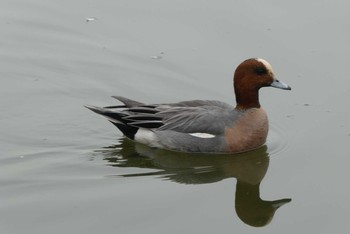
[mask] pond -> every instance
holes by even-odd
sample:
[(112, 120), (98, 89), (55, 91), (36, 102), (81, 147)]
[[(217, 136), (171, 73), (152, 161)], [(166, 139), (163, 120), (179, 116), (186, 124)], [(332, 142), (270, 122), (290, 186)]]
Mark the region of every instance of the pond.
[[(3, 0), (1, 5), (0, 70), (0, 233), (195, 233), (344, 233), (349, 229), (347, 223), (350, 206), (347, 200), (350, 195), (349, 180), (350, 109), (348, 102), (350, 95), (348, 64), (350, 53), (350, 16), (348, 12), (349, 3), (341, 0), (312, 2), (246, 1), (175, 1), (75, 0), (71, 1)], [(260, 91), (260, 101), (270, 118), (270, 132), (265, 146), (250, 152), (232, 155), (190, 154), (150, 148), (126, 139), (112, 124), (85, 108), (86, 103), (98, 106), (116, 105), (117, 101), (110, 96), (118, 95), (149, 103), (167, 103), (193, 99), (218, 100), (235, 105), (232, 83), (233, 71), (240, 62), (251, 57), (261, 57), (271, 62), (277, 77), (292, 86), (291, 92), (266, 87)]]

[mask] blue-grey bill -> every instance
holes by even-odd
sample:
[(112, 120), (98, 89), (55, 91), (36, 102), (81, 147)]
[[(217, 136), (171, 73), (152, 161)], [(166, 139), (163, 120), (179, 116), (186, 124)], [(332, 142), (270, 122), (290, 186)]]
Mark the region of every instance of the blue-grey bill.
[(291, 87), (285, 83), (276, 79), (276, 80), (273, 81), (270, 86), (273, 87), (286, 90), (291, 90)]

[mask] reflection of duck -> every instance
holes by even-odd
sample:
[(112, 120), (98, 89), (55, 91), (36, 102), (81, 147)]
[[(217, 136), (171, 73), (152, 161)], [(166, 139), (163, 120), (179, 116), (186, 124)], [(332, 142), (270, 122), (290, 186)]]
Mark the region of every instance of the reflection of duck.
[(267, 225), (271, 222), (276, 210), (283, 205), (291, 201), (292, 200), (288, 198), (271, 201), (265, 201), (260, 198), (260, 183), (252, 185), (248, 183), (242, 182), (238, 180), (236, 186), (236, 191), (235, 208), (238, 215), (243, 222), (252, 226), (259, 227)]
[(283, 199), (272, 201), (265, 201), (260, 198), (259, 190), (260, 184), (266, 173), (269, 165), (269, 159), (266, 146), (257, 150), (246, 153), (232, 155), (228, 154), (208, 154), (202, 155), (169, 151), (161, 149), (155, 149), (141, 144), (135, 143), (126, 138), (121, 140), (121, 144), (103, 149), (98, 152), (104, 153), (105, 159), (109, 161), (111, 166), (122, 167), (136, 167), (141, 168), (158, 169), (154, 172), (120, 175), (126, 177), (156, 175), (178, 183), (189, 184), (199, 184), (216, 182), (224, 179), (233, 177), (237, 179), (235, 204), (236, 212), (240, 219), (247, 224), (257, 227), (267, 225), (272, 219), (277, 209), (284, 204), (290, 202), (292, 199)]

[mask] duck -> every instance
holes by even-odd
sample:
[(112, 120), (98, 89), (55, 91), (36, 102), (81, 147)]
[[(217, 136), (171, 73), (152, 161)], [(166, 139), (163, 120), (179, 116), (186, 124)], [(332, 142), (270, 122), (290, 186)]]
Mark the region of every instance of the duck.
[(148, 104), (120, 96), (111, 96), (123, 104), (113, 106), (99, 107), (88, 105), (84, 107), (104, 117), (114, 125), (128, 138), (136, 142), (144, 144), (150, 147), (182, 152), (205, 153), (239, 153), (253, 150), (263, 146), (266, 142), (269, 128), (269, 123), (267, 114), (260, 104), (259, 99), (259, 90), (263, 87), (272, 87), (284, 90), (291, 90), (290, 86), (277, 79), (270, 63), (261, 58), (251, 58), (245, 60), (238, 65), (234, 72), (233, 83), (236, 101), (236, 106), (215, 100), (193, 100), (174, 103)]

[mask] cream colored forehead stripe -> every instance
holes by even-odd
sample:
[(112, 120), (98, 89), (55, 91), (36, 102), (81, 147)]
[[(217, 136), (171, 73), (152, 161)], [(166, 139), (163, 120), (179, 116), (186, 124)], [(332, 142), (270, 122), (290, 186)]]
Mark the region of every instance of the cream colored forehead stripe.
[(274, 74), (274, 72), (271, 65), (265, 60), (260, 58), (257, 58), (256, 60), (264, 64), (267, 69), (273, 74)]

